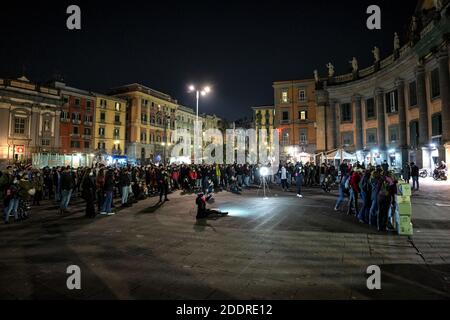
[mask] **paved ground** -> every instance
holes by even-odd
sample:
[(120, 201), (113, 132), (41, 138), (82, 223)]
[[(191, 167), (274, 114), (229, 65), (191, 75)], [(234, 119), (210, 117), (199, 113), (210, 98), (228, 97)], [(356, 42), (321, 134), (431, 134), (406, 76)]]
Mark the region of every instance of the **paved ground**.
[[(265, 201), (254, 189), (239, 196), (224, 192), (216, 195), (216, 202), (210, 206), (231, 212), (229, 216), (196, 223), (193, 196), (176, 193), (170, 196), (171, 201), (157, 207), (155, 198), (143, 201), (110, 217), (101, 217), (91, 220), (83, 219), (83, 204), (74, 200), (69, 216), (60, 218), (49, 205), (34, 214), (32, 220), (19, 224), (0, 226), (0, 298), (77, 299), (299, 299), (450, 299), (450, 185), (446, 183), (436, 184), (428, 181), (414, 198), (414, 218), (415, 234), (412, 238), (380, 233), (356, 222), (354, 218), (332, 211), (335, 195), (324, 195), (319, 189), (306, 190), (304, 199), (299, 199), (293, 194), (272, 190), (272, 196)], [(382, 269), (382, 290), (370, 292), (366, 287), (366, 268), (374, 263)], [(82, 274), (82, 290), (70, 291), (66, 289), (66, 267), (74, 264), (80, 266)]]

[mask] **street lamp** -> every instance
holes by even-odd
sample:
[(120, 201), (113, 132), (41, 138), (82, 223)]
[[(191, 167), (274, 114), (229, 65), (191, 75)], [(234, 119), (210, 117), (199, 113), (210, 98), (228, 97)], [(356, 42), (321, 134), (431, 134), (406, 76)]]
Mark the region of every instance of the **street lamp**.
[(198, 122), (199, 111), (198, 113), (200, 95), (203, 96), (205, 96), (211, 92), (211, 88), (209, 86), (205, 86), (202, 90), (198, 90), (194, 85), (190, 85), (189, 87), (189, 91), (190, 93), (195, 92), (196, 94), (196, 113), (197, 120)]

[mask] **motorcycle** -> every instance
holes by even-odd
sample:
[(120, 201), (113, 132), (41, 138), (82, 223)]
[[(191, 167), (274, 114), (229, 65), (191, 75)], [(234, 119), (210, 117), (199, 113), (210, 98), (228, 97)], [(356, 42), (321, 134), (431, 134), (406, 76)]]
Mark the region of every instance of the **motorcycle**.
[(439, 181), (439, 180), (446, 181), (447, 179), (447, 174), (445, 170), (443, 170), (435, 169), (433, 175), (434, 180)]
[(419, 171), (419, 176), (422, 178), (427, 178), (428, 176), (428, 171), (425, 169), (423, 169)]

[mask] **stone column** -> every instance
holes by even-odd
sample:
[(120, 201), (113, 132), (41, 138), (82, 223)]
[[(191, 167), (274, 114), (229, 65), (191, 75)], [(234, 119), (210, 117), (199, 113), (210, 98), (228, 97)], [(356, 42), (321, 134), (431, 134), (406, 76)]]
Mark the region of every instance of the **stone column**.
[(327, 107), (326, 112), (326, 126), (327, 146), (327, 150), (331, 150), (336, 149), (337, 145), (336, 144), (336, 130), (337, 126), (336, 121), (336, 105), (335, 101), (330, 101)]
[(352, 98), (354, 104), (355, 116), (356, 141), (356, 151), (362, 151), (363, 149), (363, 130), (362, 117), (361, 96), (359, 95), (354, 95)]
[[(59, 153), (60, 151), (60, 145), (61, 147), (60, 139), (61, 135), (60, 130), (60, 118), (61, 112), (60, 110), (56, 110), (55, 112), (55, 116), (54, 121), (55, 121), (54, 126), (54, 131), (52, 134), (54, 141), (54, 148), (59, 150), (58, 151)], [(95, 132), (93, 132), (93, 136), (95, 136)]]
[(442, 110), (441, 112), (442, 118), (442, 143), (444, 147), (444, 155), (440, 154), (440, 158), (450, 164), (450, 87), (449, 64), (449, 57), (448, 48), (443, 49), (445, 50), (440, 51), (437, 57), (438, 61), (439, 70), (440, 90)]
[(430, 170), (431, 166), (429, 154), (429, 137), (428, 114), (428, 108), (427, 101), (426, 86), (425, 69), (423, 65), (419, 65), (416, 69), (417, 99), (419, 110), (419, 149), (416, 156), (417, 161), (417, 165), (421, 168), (426, 168)]
[(378, 136), (378, 143), (380, 151), (380, 152), (383, 156), (383, 160), (386, 160), (386, 130), (385, 115), (384, 92), (382, 89), (378, 88), (375, 91), (375, 98), (377, 113), (378, 128), (377, 132)]
[(429, 145), (429, 137), (428, 114), (428, 109), (427, 100), (426, 87), (425, 70), (422, 65), (417, 67), (416, 71), (417, 91), (417, 98), (419, 109), (419, 144), (421, 147)]
[(398, 106), (399, 128), (399, 144), (401, 156), (401, 160), (402, 168), (405, 163), (409, 161), (408, 157), (407, 136), (406, 112), (404, 81), (398, 78), (395, 84), (397, 89), (398, 99)]

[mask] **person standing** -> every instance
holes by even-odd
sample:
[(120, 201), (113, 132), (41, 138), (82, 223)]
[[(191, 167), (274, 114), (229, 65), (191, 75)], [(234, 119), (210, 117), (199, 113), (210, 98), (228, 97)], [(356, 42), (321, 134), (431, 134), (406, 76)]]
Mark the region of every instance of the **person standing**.
[(389, 171), (389, 165), (385, 159), (382, 165), (383, 172), (386, 173)]
[(168, 176), (164, 168), (160, 168), (158, 171), (157, 176), (158, 185), (160, 200), (159, 198), (159, 202), (162, 202), (163, 194), (164, 196), (164, 201), (169, 201), (168, 196), (167, 198), (168, 192)]
[(82, 198), (85, 200), (86, 204), (85, 212), (87, 218), (95, 218), (96, 213), (95, 210), (94, 202), (95, 196), (95, 191), (96, 187), (94, 181), (94, 175), (91, 169), (92, 168), (87, 168), (81, 182)]
[[(359, 205), (358, 200), (360, 191), (359, 184), (361, 180), (360, 169), (355, 168), (355, 169), (351, 174), (350, 180), (349, 183), (350, 189), (349, 187), (350, 195), (348, 209), (347, 214), (350, 215), (356, 214), (356, 216), (359, 212)], [(353, 209), (354, 207), (354, 211), (353, 213)]]
[(101, 170), (100, 168), (96, 177), (96, 183), (97, 203), (97, 209), (100, 214), (103, 205), (104, 199), (104, 193), (105, 175), (104, 170), (102, 167)]
[(418, 191), (419, 189), (419, 169), (417, 165), (413, 162), (411, 162), (411, 176), (413, 181), (413, 185), (412, 189)]
[(403, 167), (402, 174), (404, 181), (409, 184), (410, 183), (411, 173), (411, 169), (410, 165), (406, 162)]
[(115, 214), (112, 210), (112, 206), (114, 187), (114, 179), (113, 172), (112, 170), (108, 170), (105, 176), (105, 181), (103, 191), (104, 189), (104, 199), (101, 211), (100, 213), (104, 215), (111, 215)]
[(41, 173), (39, 170), (35, 170), (33, 174), (32, 181), (33, 187), (35, 188), (35, 192), (36, 192), (33, 198), (33, 205), (35, 205), (40, 206), (40, 202), (42, 199), (43, 192), (44, 186), (44, 178), (43, 178)]
[(128, 199), (129, 191), (131, 183), (130, 174), (129, 176), (128, 168), (124, 168), (120, 173), (119, 182), (120, 185), (122, 198), (121, 199), (121, 203), (123, 207), (128, 205)]
[(60, 180), (61, 194), (60, 210), (60, 214), (62, 214), (66, 213), (69, 205), (74, 186), (74, 182), (70, 171), (70, 167), (66, 167), (61, 174)]
[(294, 173), (296, 182), (297, 192), (297, 197), (302, 198), (303, 198), (302, 191), (303, 180), (304, 176), (303, 175), (303, 171), (301, 166), (300, 163), (297, 163)]
[(284, 165), (283, 164), (280, 171), (281, 173), (281, 184), (283, 191), (287, 191), (287, 171)]

